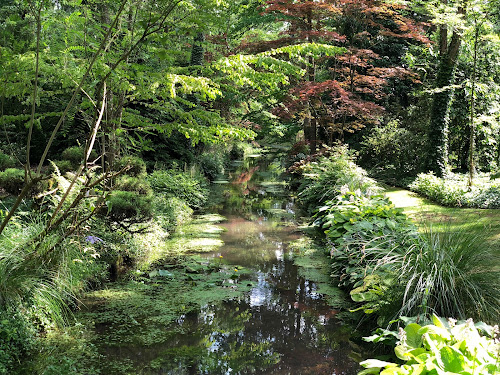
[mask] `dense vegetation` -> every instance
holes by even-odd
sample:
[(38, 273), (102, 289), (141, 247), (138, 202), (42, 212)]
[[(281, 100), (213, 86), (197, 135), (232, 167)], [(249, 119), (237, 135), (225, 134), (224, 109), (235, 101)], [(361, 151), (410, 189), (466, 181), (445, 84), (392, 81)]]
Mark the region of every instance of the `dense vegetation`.
[[(498, 356), (498, 329), (472, 323), (446, 324), (436, 316), (496, 324), (500, 318), (498, 244), (489, 231), (465, 226), (422, 225), (383, 195), (385, 183), (406, 187), (446, 207), (496, 209), (500, 207), (500, 1), (306, 1), (220, 0), (150, 1), (7, 0), (0, 3), (0, 314), (0, 373), (78, 373), (86, 365), (75, 356), (50, 365), (58, 345), (49, 337), (68, 324), (81, 296), (101, 285), (118, 280), (130, 280), (129, 291), (144, 287), (144, 304), (154, 311), (155, 285), (194, 297), (169, 301), (174, 306), (162, 317), (169, 323), (176, 315), (248, 289), (244, 285), (230, 292), (216, 289), (242, 273), (219, 262), (202, 265), (186, 255), (218, 245), (218, 239), (209, 236), (199, 243), (167, 245), (184, 231), (195, 233), (191, 216), (231, 198), (214, 195), (222, 176), (255, 148), (269, 144), (288, 153), (276, 170), (283, 168), (316, 244), (330, 261), (331, 282), (349, 294), (351, 319), (387, 327), (406, 315), (417, 319), (401, 332), (386, 333), (379, 337), (398, 337), (397, 356), (402, 363), (365, 362), (365, 373), (404, 374), (444, 371), (496, 373), (500, 364), (489, 359)], [(248, 183), (256, 169), (250, 169), (237, 176), (247, 196), (252, 188)], [(471, 350), (485, 351), (480, 363), (472, 363)], [(201, 291), (212, 287), (219, 291), (200, 300)], [(459, 335), (457, 326), (469, 330), (467, 338)], [(446, 355), (450, 364), (457, 371), (441, 366)], [(91, 359), (96, 352), (82, 344)], [(432, 318), (433, 327), (418, 325)], [(29, 354), (33, 362), (20, 364)]]

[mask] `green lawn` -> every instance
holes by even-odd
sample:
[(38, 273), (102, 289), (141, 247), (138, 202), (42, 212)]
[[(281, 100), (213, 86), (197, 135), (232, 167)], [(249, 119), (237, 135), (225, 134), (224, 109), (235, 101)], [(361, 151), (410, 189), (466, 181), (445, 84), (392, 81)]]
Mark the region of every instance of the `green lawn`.
[(488, 238), (498, 243), (500, 252), (500, 209), (484, 209), (443, 207), (417, 195), (414, 193), (404, 189), (391, 187), (386, 189), (386, 194), (396, 206), (401, 208), (420, 225), (432, 225), (435, 229), (444, 228), (451, 229), (464, 227), (468, 227), (474, 232), (481, 232), (486, 233)]

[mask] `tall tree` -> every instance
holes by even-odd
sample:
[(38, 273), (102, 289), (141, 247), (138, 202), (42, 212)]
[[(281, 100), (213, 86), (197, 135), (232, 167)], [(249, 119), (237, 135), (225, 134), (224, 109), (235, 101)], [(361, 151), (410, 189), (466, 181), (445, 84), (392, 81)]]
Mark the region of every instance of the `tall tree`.
[[(427, 163), (427, 168), (438, 176), (446, 175), (448, 163), (448, 128), (450, 105), (452, 101), (454, 89), (453, 86), (455, 74), (455, 70), (462, 40), (462, 22), (463, 18), (466, 14), (467, 1), (463, 0), (458, 1), (454, 10), (447, 0), (441, 0), (441, 10), (446, 17), (436, 19), (439, 26), (439, 62), (437, 74), (435, 81), (435, 89), (432, 106), (428, 139), (429, 149)], [(450, 23), (449, 14), (455, 14), (456, 18)], [(451, 30), (451, 37), (448, 36)]]
[(249, 44), (248, 48), (267, 48), (278, 45), (298, 43), (303, 41), (328, 43), (343, 47), (345, 52), (337, 57), (317, 56), (310, 56), (304, 67), (307, 72), (302, 81), (296, 83), (280, 106), (274, 111), (284, 118), (294, 119), (302, 123), (306, 140), (314, 151), (319, 138), (323, 142), (330, 142), (336, 139), (343, 139), (345, 133), (353, 132), (377, 120), (384, 110), (382, 99), (391, 91), (387, 89), (392, 78), (417, 82), (417, 76), (401, 65), (401, 55), (389, 57), (390, 52), (379, 48), (380, 52), (386, 54), (385, 58), (371, 49), (378, 44), (390, 44), (397, 40), (399, 43), (418, 42), (428, 42), (422, 31), (423, 26), (403, 15), (406, 7), (382, 1), (296, 1), (269, 1), (266, 12), (276, 15), (277, 19), (289, 26), (282, 32), (281, 38), (271, 41)]

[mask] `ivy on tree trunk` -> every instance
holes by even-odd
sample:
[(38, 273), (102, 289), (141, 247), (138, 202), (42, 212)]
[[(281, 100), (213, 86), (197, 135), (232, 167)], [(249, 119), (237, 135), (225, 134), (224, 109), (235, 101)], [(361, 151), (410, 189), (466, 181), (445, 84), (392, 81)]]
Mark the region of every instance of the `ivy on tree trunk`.
[[(461, 40), (461, 36), (458, 30), (454, 30), (449, 43), (447, 43), (448, 37), (448, 32), (447, 25), (441, 25), (440, 30), (440, 59), (431, 111), (430, 126), (428, 134), (428, 141), (429, 149), (427, 155), (427, 169), (440, 177), (445, 175), (447, 171), (448, 159), (448, 125), (450, 109), (454, 91), (453, 86), (458, 55), (460, 48)], [(459, 15), (465, 15), (465, 7), (459, 7), (458, 12)], [(447, 4), (446, 0), (442, 3)]]

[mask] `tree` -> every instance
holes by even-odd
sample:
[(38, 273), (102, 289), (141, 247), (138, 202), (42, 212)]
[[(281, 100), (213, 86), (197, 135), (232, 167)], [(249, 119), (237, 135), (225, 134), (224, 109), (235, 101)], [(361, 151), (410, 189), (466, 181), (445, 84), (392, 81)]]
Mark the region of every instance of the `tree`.
[(331, 142), (335, 139), (343, 139), (345, 133), (354, 132), (371, 123), (375, 123), (384, 110), (381, 100), (389, 94), (388, 86), (392, 79), (408, 80), (416, 83), (418, 76), (401, 66), (401, 54), (394, 56), (386, 50), (378, 48), (391, 61), (387, 64), (381, 56), (370, 48), (376, 45), (375, 41), (384, 41), (386, 45), (396, 40), (405, 43), (412, 41), (421, 42), (428, 42), (422, 32), (423, 26), (403, 15), (404, 7), (379, 1), (346, 1), (339, 3), (331, 1), (312, 2), (308, 1), (271, 1), (265, 11), (276, 15), (277, 20), (286, 22), (288, 26), (281, 38), (271, 41), (251, 44), (245, 47), (252, 49), (262, 49), (304, 41), (328, 43), (344, 48), (343, 53), (335, 56), (310, 56), (304, 67), (307, 72), (306, 79), (296, 83), (281, 106), (274, 111), (283, 118), (294, 119), (302, 122), (305, 138), (314, 151), (319, 138), (323, 141)]
[[(435, 79), (435, 89), (432, 106), (428, 139), (429, 139), (429, 147), (427, 168), (438, 176), (444, 176), (447, 172), (448, 160), (448, 127), (450, 106), (453, 96), (454, 91), (453, 86), (456, 65), (462, 39), (462, 20), (466, 13), (466, 1), (458, 1), (456, 10), (451, 8), (447, 0), (442, 0), (440, 8), (442, 17), (436, 20), (439, 26), (439, 62), (437, 75)], [(457, 16), (451, 22), (450, 15), (454, 13)], [(447, 37), (451, 28), (452, 33), (451, 38)]]

